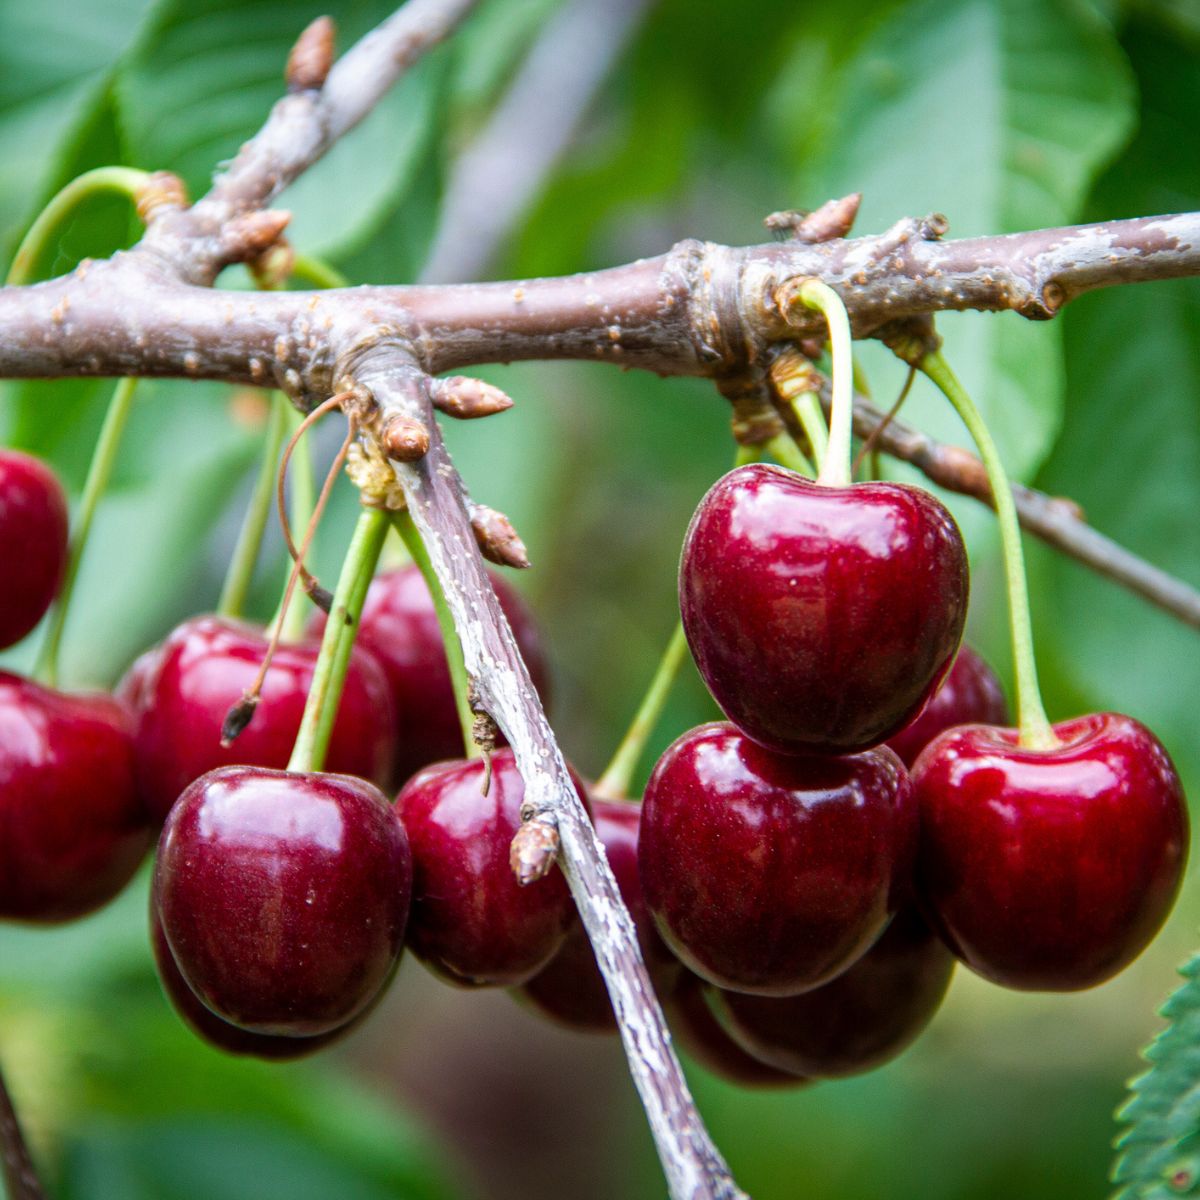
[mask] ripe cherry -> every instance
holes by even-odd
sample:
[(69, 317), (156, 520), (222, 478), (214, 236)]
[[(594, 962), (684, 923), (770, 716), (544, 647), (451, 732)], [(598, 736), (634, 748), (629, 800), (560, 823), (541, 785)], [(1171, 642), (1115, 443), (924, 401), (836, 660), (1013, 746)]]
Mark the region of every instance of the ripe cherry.
[(278, 771), (255, 767), (225, 767), (192, 782), (172, 809), (161, 836), (154, 878), (154, 901), (172, 957), (191, 990), (216, 1016), (255, 1033), (289, 1036), (318, 1036), (339, 1029), (369, 1005), (389, 978), (402, 946), (411, 893), (411, 860), (405, 832), (393, 808), (372, 784), (348, 776)]
[(130, 715), (122, 704), (107, 694), (67, 695), (10, 673), (0, 673), (0, 917), (39, 922), (62, 921), (81, 916), (110, 901), (131, 878), (150, 845), (150, 829), (136, 797)]
[(675, 1040), (688, 1056), (712, 1074), (728, 1082), (745, 1087), (761, 1088), (802, 1086), (810, 1081), (798, 1074), (769, 1065), (750, 1054), (732, 1039), (714, 1015), (706, 1001), (702, 981), (685, 971), (672, 994), (663, 999), (664, 1011)]
[[(144, 805), (155, 820), (162, 822), (178, 796), (193, 780), (220, 766), (246, 764), (281, 769), (287, 765), (299, 727), (320, 646), (316, 640), (280, 645), (272, 660), (252, 721), (230, 747), (220, 746), (221, 728), (228, 710), (252, 686), (268, 646), (266, 631), (255, 625), (215, 616), (198, 616), (182, 623), (162, 643), (135, 661), (119, 688), (134, 710), (138, 784)], [(382, 668), (368, 651), (354, 647), (327, 757), (329, 770), (387, 784), (392, 768), (392, 722), (389, 692)]]
[(0, 649), (20, 641), (38, 624), (57, 595), (65, 571), (68, 549), (68, 505), (60, 482), (47, 465), (21, 452), (0, 449), (0, 563), (6, 564), (5, 577), (0, 593)]
[(714, 989), (711, 996), (719, 1018), (730, 1037), (752, 1056), (776, 1068), (815, 1078), (841, 1077), (870, 1070), (890, 1060), (912, 1043), (928, 1024), (946, 994), (955, 960), (912, 907), (898, 913), (877, 943), (844, 973), (816, 990), (789, 997), (761, 997)]
[[(518, 997), (529, 1001), (540, 1013), (569, 1027), (585, 1031), (616, 1032), (617, 1026), (606, 988), (582, 923), (576, 923), (568, 933), (563, 945), (543, 970), (519, 989)], [(624, 901), (634, 921), (642, 954), (657, 995), (669, 995), (684, 969), (660, 938), (644, 902), (638, 870), (638, 833), (642, 806), (635, 803), (592, 797), (593, 821)]]
[(961, 536), (951, 514), (930, 493), (902, 484), (867, 483), (844, 487), (822, 486), (780, 468), (756, 464), (737, 468), (718, 481), (700, 503), (687, 533), (680, 568), (679, 591), (684, 628), (700, 672), (721, 709), (747, 736), (776, 752), (840, 754), (864, 750), (896, 734), (917, 715), (948, 669), (961, 637), (968, 597), (967, 559)]
[(816, 987), (844, 971), (874, 943), (908, 890), (916, 838), (916, 811), (906, 770), (887, 747), (840, 758), (778, 756), (764, 749), (724, 722), (694, 728), (670, 746), (659, 761), (646, 788), (639, 848), (641, 878), (646, 901), (667, 943), (692, 971), (718, 986), (768, 995), (788, 995)]
[[(424, 765), (461, 755), (462, 737), (440, 630), (430, 594), (419, 569), (413, 564), (379, 574), (371, 583), (363, 610), (357, 641), (372, 650), (386, 673), (392, 697), (396, 747), (394, 781), (397, 787)], [(548, 695), (548, 675), (537, 625), (519, 594), (499, 576), (489, 571), (489, 576), (543, 703)], [(318, 613), (309, 629), (319, 634), (323, 628), (325, 617)]]
[(307, 1037), (290, 1037), (250, 1032), (220, 1018), (210, 1011), (192, 991), (180, 973), (169, 948), (153, 903), (151, 909), (151, 945), (161, 985), (168, 1000), (184, 1022), (197, 1036), (217, 1049), (229, 1054), (254, 1057), (270, 1061), (289, 1061), (311, 1054), (335, 1041), (357, 1025), (362, 1016), (325, 1034)]
[(890, 738), (887, 743), (910, 769), (926, 745), (948, 728), (966, 724), (1008, 725), (1009, 711), (998, 676), (981, 656), (965, 643), (960, 648), (953, 666), (919, 716), (905, 728)]
[(486, 796), (482, 789), (485, 767), (481, 759), (437, 764), (418, 773), (404, 787), (395, 802), (412, 844), (414, 875), (413, 909), (408, 944), (432, 971), (451, 982), (471, 986), (523, 984), (544, 968), (558, 951), (577, 914), (565, 880), (556, 869), (539, 881), (521, 888), (510, 867), (510, 844), (519, 827), (524, 785), (510, 748), (492, 754), (492, 776)]
[(1165, 749), (1146, 728), (1127, 716), (1108, 713), (1083, 716), (1053, 726), (1061, 746), (1041, 751), (1018, 746), (1016, 730), (977, 725), (948, 730), (926, 748), (913, 769), (921, 820), (918, 884), (926, 913), (946, 943), (971, 968), (996, 983), (1028, 990), (1078, 990), (1103, 982), (1129, 964), (1149, 942), (1169, 912), (1182, 875), (1187, 847), (1187, 814), (1181, 784)]

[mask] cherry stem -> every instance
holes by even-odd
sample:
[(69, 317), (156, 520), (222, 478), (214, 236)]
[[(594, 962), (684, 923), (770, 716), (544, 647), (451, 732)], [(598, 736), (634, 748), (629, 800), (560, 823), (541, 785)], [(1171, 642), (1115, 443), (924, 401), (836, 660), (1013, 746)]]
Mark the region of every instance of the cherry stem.
[[(824, 415), (817, 394), (807, 390), (792, 401), (792, 408), (801, 424), (810, 446), (818, 469), (822, 468), (828, 452), (829, 434)], [(816, 473), (809, 470), (810, 475)]]
[(269, 417), (265, 433), (259, 470), (224, 581), (217, 607), (218, 615), (238, 618), (243, 612), (272, 504), (280, 454), (291, 407), (283, 393), (274, 392), (271, 397)]
[(69, 608), (80, 566), (97, 508), (110, 480), (130, 413), (137, 380), (130, 378), (119, 381), (109, 402), (104, 421), (94, 449), (71, 535), (63, 581), (51, 611), (33, 673), (36, 679), (49, 687), (57, 687), (59, 654)]
[(682, 623), (677, 623), (649, 686), (629, 727), (608, 765), (594, 786), (593, 795), (616, 800), (627, 798), (631, 780), (647, 744), (661, 717), (672, 687), (687, 653), (687, 643)]
[(816, 477), (817, 470), (789, 433), (781, 433), (769, 440), (764, 448), (782, 465), (809, 478)]
[(738, 444), (735, 455), (734, 468), (760, 462), (763, 455), (764, 447), (760, 444)]
[(343, 288), (349, 286), (349, 280), (335, 268), (317, 258), (297, 252), (293, 259), (291, 274), (295, 277), (302, 279), (320, 289)]
[(939, 351), (921, 358), (918, 366), (945, 395), (956, 410), (974, 440), (987, 473), (1000, 531), (1008, 595), (1010, 627), (1016, 680), (1019, 745), (1031, 749), (1048, 750), (1060, 745), (1045, 711), (1038, 684), (1028, 589), (1018, 520), (1010, 483), (995, 443), (978, 409)]
[(845, 306), (837, 292), (820, 280), (808, 278), (799, 289), (799, 298), (806, 306), (823, 313), (829, 330), (832, 367), (832, 396), (829, 438), (817, 478), (818, 483), (828, 486), (848, 486), (851, 482), (851, 459), (853, 396), (853, 361), (850, 322)]
[(6, 280), (6, 285), (22, 285), (28, 283), (41, 256), (57, 227), (79, 204), (94, 195), (109, 192), (120, 193), (135, 203), (138, 193), (149, 177), (149, 172), (134, 168), (107, 166), (85, 172), (64, 186), (48, 203), (36, 218), (22, 240), (13, 258)]
[[(291, 529), (307, 529), (318, 510), (318, 504), (323, 509), (316, 486), (312, 448), (310, 440), (306, 437), (293, 447), (289, 477), (289, 521)], [(289, 640), (297, 640), (302, 636), (305, 623), (306, 607), (302, 605), (293, 605), (279, 615), (283, 637)], [(306, 564), (312, 562), (320, 528), (314, 525), (304, 558)], [(302, 419), (293, 407), (293, 430), (299, 429)], [(329, 489), (322, 488), (327, 498)], [(315, 578), (308, 571), (307, 578)]]
[(903, 385), (896, 399), (879, 424), (873, 429), (868, 437), (863, 443), (854, 459), (851, 469), (852, 476), (857, 473), (862, 462), (868, 455), (872, 455), (872, 476), (878, 478), (878, 443), (884, 432), (900, 411), (910, 392), (916, 376), (917, 367), (910, 365)]
[(340, 573), (329, 618), (326, 624), (298, 735), (288, 766), (288, 771), (303, 772), (320, 771), (323, 767), (338, 708), (364, 602), (390, 523), (390, 514), (385, 510), (369, 506), (360, 513)]
[(456, 708), (464, 739), (465, 755), (468, 759), (480, 756), (482, 752), (474, 738), (474, 714), (470, 702), (470, 683), (460, 640), (441, 585), (421, 536), (409, 512), (405, 510), (393, 514), (392, 520), (412, 560), (420, 571), (431, 596), (441, 635), (452, 684)]

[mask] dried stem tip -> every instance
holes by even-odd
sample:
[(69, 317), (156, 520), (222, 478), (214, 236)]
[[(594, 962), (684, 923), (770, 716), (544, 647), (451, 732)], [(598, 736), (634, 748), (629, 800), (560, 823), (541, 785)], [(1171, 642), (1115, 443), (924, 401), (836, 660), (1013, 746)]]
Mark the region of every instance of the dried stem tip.
[(461, 419), (474, 419), (488, 416), (507, 410), (513, 406), (513, 401), (503, 391), (484, 381), (465, 376), (455, 376), (433, 382), (431, 394), (433, 402), (438, 409), (450, 416)]
[(232, 744), (248, 726), (255, 713), (260, 698), (259, 694), (245, 693), (228, 711), (221, 726), (220, 745), (224, 748), (229, 748)]
[(336, 27), (332, 17), (322, 16), (317, 18), (303, 31), (289, 54), (285, 74), (288, 91), (293, 93), (308, 90), (317, 90), (323, 86), (334, 60)]
[(827, 201), (816, 210), (808, 213), (790, 210), (770, 214), (764, 221), (767, 228), (775, 232), (788, 234), (792, 240), (813, 244), (844, 237), (849, 233), (858, 212), (862, 197), (860, 193), (854, 193), (844, 197)]
[(545, 877), (554, 865), (560, 848), (560, 836), (556, 825), (541, 816), (523, 824), (514, 837), (510, 849), (510, 866), (520, 885), (526, 886)]
[(136, 209), (140, 219), (147, 227), (165, 211), (186, 208), (189, 202), (186, 186), (180, 177), (168, 171), (156, 171), (150, 175), (138, 190), (136, 196)]
[(508, 517), (499, 511), (484, 505), (471, 504), (470, 509), (472, 527), (479, 548), (484, 557), (494, 563), (519, 569), (525, 569), (531, 566), (525, 545)]
[(229, 222), (222, 234), (223, 259), (228, 263), (240, 263), (256, 259), (276, 243), (291, 219), (291, 214), (286, 211), (273, 209), (243, 214)]
[(772, 385), (780, 398), (790, 403), (806, 393), (819, 393), (822, 383), (822, 378), (809, 359), (793, 348), (789, 347), (780, 353), (772, 363), (769, 372)]
[(384, 451), (389, 459), (399, 462), (411, 462), (419, 460), (428, 452), (430, 445), (430, 434), (425, 425), (418, 419), (398, 414), (389, 418), (383, 428), (381, 440)]

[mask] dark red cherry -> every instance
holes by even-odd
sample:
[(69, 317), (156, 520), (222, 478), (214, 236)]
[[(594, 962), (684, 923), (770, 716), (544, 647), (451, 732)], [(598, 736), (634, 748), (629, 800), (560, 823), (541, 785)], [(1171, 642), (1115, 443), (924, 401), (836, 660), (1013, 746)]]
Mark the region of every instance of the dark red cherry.
[[(143, 802), (154, 820), (162, 822), (178, 796), (194, 779), (219, 766), (246, 764), (281, 769), (287, 765), (300, 723), (320, 646), (316, 639), (280, 646), (274, 656), (252, 721), (229, 748), (220, 746), (221, 726), (230, 707), (253, 685), (269, 641), (260, 626), (216, 616), (199, 616), (182, 623), (158, 646), (138, 658), (118, 689), (134, 709), (138, 783)], [(327, 756), (328, 770), (387, 784), (391, 774), (393, 746), (390, 694), (382, 668), (368, 651), (354, 647)]]
[(0, 450), (0, 562), (5, 565), (3, 582), (0, 586), (0, 649), (20, 641), (37, 625), (57, 595), (64, 574), (68, 549), (68, 505), (58, 478), (46, 464), (25, 454), (8, 449)]
[(154, 880), (154, 901), (173, 958), (190, 989), (217, 1016), (252, 1032), (288, 1036), (317, 1036), (341, 1028), (369, 1005), (387, 980), (401, 951), (411, 892), (411, 860), (405, 832), (393, 807), (373, 785), (349, 776), (278, 771), (255, 767), (225, 767), (192, 782), (172, 809), (160, 838)]
[[(563, 945), (543, 970), (519, 989), (518, 997), (527, 1001), (542, 1014), (571, 1028), (592, 1032), (616, 1032), (617, 1026), (606, 988), (582, 923), (577, 923), (569, 930)], [(671, 993), (683, 969), (659, 936), (643, 899), (638, 869), (638, 835), (641, 812), (640, 804), (592, 797), (593, 821), (624, 901), (634, 921), (642, 954), (656, 992), (660, 997)]]
[(151, 943), (155, 962), (164, 994), (182, 1020), (197, 1036), (217, 1049), (233, 1055), (254, 1057), (269, 1061), (289, 1061), (309, 1055), (337, 1040), (357, 1024), (361, 1017), (323, 1035), (307, 1037), (292, 1037), (253, 1033), (223, 1020), (210, 1011), (196, 996), (181, 975), (172, 955), (153, 904), (151, 908)]
[(766, 1064), (748, 1053), (731, 1038), (711, 1011), (704, 995), (704, 985), (695, 975), (685, 972), (671, 995), (663, 999), (664, 1011), (676, 1043), (693, 1060), (713, 1075), (740, 1086), (758, 1088), (803, 1086), (809, 1080), (794, 1073)]
[(823, 487), (783, 469), (757, 464), (737, 468), (718, 481), (700, 503), (687, 533), (680, 568), (679, 591), (683, 622), (696, 664), (718, 704), (745, 734), (775, 752), (841, 754), (864, 750), (893, 736), (915, 717), (948, 669), (961, 637), (968, 599), (967, 559), (960, 532), (946, 508), (928, 492), (902, 484), (867, 483), (844, 487)]
[(914, 785), (922, 819), (917, 883), (927, 916), (952, 950), (975, 971), (994, 982), (1018, 989), (1059, 991), (1083, 989), (1101, 983), (1128, 965), (1150, 941), (1171, 909), (1186, 859), (1188, 820), (1181, 783), (1164, 748), (1145, 727), (1127, 716), (1107, 713), (1079, 717), (1053, 727), (1062, 744), (1052, 751), (1019, 748), (1015, 730), (980, 725), (948, 730), (926, 748), (914, 766)]
[(998, 676), (981, 656), (965, 643), (960, 648), (953, 666), (919, 716), (905, 728), (890, 738), (887, 743), (901, 758), (910, 768), (925, 746), (946, 729), (963, 724), (1007, 725), (1011, 717)]
[(150, 845), (151, 833), (136, 795), (130, 717), (124, 706), (108, 694), (68, 695), (9, 673), (0, 672), (0, 917), (41, 922), (62, 921), (80, 916), (110, 901), (129, 881)]
[(692, 729), (666, 750), (646, 787), (639, 850), (641, 878), (646, 901), (667, 943), (692, 971), (718, 986), (768, 995), (788, 995), (816, 987), (844, 971), (872, 945), (908, 892), (916, 837), (916, 811), (906, 770), (887, 747), (840, 758), (780, 756), (764, 749), (724, 722)]
[[(410, 565), (382, 573), (371, 582), (362, 615), (358, 640), (376, 655), (387, 675), (392, 695), (396, 742), (395, 785), (399, 786), (422, 766), (462, 755), (463, 741), (439, 627), (429, 591), (417, 566)], [(546, 665), (537, 625), (519, 594), (499, 576), (489, 571), (489, 576), (543, 702), (548, 694)], [(319, 633), (323, 629), (324, 615), (318, 613), (309, 629)]]
[(843, 974), (813, 991), (790, 997), (763, 997), (712, 989), (711, 998), (721, 1022), (731, 1038), (752, 1056), (774, 1067), (815, 1078), (841, 1077), (867, 1071), (892, 1059), (913, 1042), (931, 1020), (947, 991), (955, 960), (913, 908), (900, 911), (876, 944)]
[(577, 914), (564, 879), (558, 870), (524, 888), (518, 885), (510, 866), (510, 844), (519, 827), (524, 785), (510, 749), (504, 748), (492, 755), (492, 777), (487, 794), (483, 794), (484, 762), (480, 759), (437, 764), (418, 773), (401, 789), (396, 804), (412, 845), (414, 873), (413, 907), (408, 944), (432, 971), (451, 982), (471, 986), (522, 984), (540, 972), (558, 951)]

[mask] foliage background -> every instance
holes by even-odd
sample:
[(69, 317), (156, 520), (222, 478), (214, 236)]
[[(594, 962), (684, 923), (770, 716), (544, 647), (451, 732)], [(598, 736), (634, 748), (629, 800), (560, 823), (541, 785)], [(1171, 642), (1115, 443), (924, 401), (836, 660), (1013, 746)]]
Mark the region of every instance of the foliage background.
[[(737, 243), (760, 240), (764, 213), (857, 189), (866, 193), (858, 231), (877, 232), (901, 216), (943, 210), (957, 236), (1200, 207), (1194, 118), (1200, 104), (1200, 10), (1186, 0), (870, 0), (817, 8), (788, 1), (658, 0), (497, 269), (498, 276), (569, 272), (659, 252), (684, 235)], [(104, 1198), (653, 1197), (662, 1189), (615, 1043), (556, 1032), (497, 995), (448, 993), (408, 962), (388, 1001), (360, 1034), (314, 1063), (281, 1068), (226, 1060), (193, 1041), (159, 998), (145, 939), (145, 880), (104, 913), (61, 931), (0, 930), (0, 1053), (59, 1197)], [(1063, 998), (1003, 993), (961, 972), (934, 1027), (901, 1061), (870, 1076), (793, 1095), (739, 1093), (695, 1071), (699, 1102), (743, 1184), (758, 1198), (1029, 1199), (1103, 1194), (1113, 1111), (1200, 916), (1193, 881), (1155, 947), (1116, 982)], [(556, 725), (579, 767), (596, 774), (640, 694), (673, 621), (675, 561), (689, 512), (731, 457), (724, 406), (707, 385), (550, 363), (487, 370), (519, 403), (501, 420), (447, 431), (473, 493), (515, 518), (537, 567), (520, 581), (545, 624), (554, 655)], [(83, 169), (113, 161), (180, 171), (198, 194), (210, 169), (256, 129), (276, 95), (288, 46), (309, 17), (332, 11), (346, 45), (389, 10), (381, 0), (40, 0), (0, 0), (0, 241), (6, 254), (50, 192)], [(1200, 281), (1086, 296), (1050, 325), (976, 314), (942, 319), (950, 360), (988, 413), (1019, 476), (1080, 501), (1097, 527), (1200, 586)], [(215, 599), (256, 451), (258, 409), (210, 384), (145, 383), (111, 496), (101, 514), (66, 642), (65, 679), (75, 685), (111, 684), (139, 649)], [(487, 0), (461, 37), (420, 67), (368, 122), (286, 196), (296, 243), (364, 282), (412, 280), (429, 247), (449, 161), (493, 106), (554, 0)], [(1113, 706), (1146, 720), (1166, 742), (1194, 793), (1200, 780), (1194, 701), (1200, 682), (1196, 634), (1039, 547), (1031, 547), (1038, 646), (1052, 715)], [(5, 440), (50, 457), (77, 494), (109, 383), (6, 384), (0, 414)], [(972, 640), (1008, 672), (991, 517), (953, 500), (973, 550)], [(45, 274), (127, 243), (134, 231), (120, 204), (95, 201), (69, 226)], [(694, 677), (675, 693), (655, 748), (713, 711)], [(951, 417), (919, 388), (907, 415), (943, 437), (963, 440)], [(322, 571), (333, 571), (350, 517), (344, 494), (319, 544)], [(278, 545), (268, 547), (254, 602), (267, 615), (283, 570)], [(893, 395), (901, 374), (872, 346), (863, 355), (877, 396)]]

